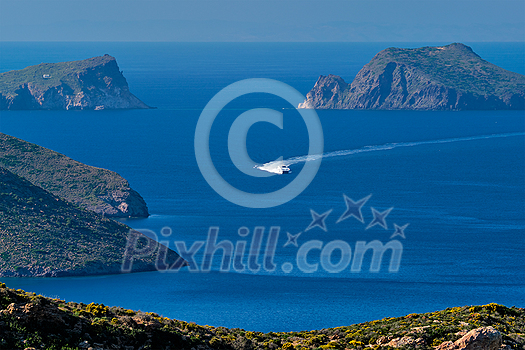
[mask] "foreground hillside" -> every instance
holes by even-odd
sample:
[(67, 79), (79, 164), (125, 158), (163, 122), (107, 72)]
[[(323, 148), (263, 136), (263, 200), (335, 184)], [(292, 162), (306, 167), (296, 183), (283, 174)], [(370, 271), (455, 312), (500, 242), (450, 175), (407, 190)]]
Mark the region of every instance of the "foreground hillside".
[[(65, 201), (5, 169), (0, 166), (0, 276), (60, 276), (120, 273), (130, 228), (114, 221)], [(148, 256), (134, 259), (132, 271), (146, 271), (155, 270), (156, 253)], [(174, 262), (179, 256), (170, 249), (166, 261)], [(147, 242), (156, 243), (143, 236), (137, 243), (143, 245)]]
[(492, 304), (481, 306), (456, 307), (430, 313), (408, 315), (403, 317), (391, 318), (348, 326), (318, 330), (282, 333), (265, 333), (198, 325), (163, 317), (155, 313), (127, 310), (120, 307), (110, 307), (99, 304), (88, 304), (68, 302), (8, 288), (2, 283), (0, 287), (0, 349), (206, 349), (362, 349), (366, 348), (381, 349), (401, 348), (408, 349), (430, 349), (439, 346), (439, 350), (467, 349), (472, 350), (525, 349), (525, 309)]
[(115, 109), (150, 108), (130, 92), (127, 82), (119, 68), (114, 57), (107, 55), (82, 60), (56, 63), (44, 63), (19, 70), (0, 73), (0, 110), (48, 109), (57, 110), (84, 109)]
[(0, 133), (0, 166), (5, 168), (69, 202), (76, 204), (84, 208), (109, 217), (149, 217), (147, 205), (142, 197), (130, 187), (128, 181), (113, 171), (86, 165), (59, 153), (14, 137)]
[(361, 69), (350, 85), (337, 75), (320, 76), (313, 89), (307, 94), (306, 99), (298, 108), (335, 109), (396, 109), (421, 110), (525, 110), (525, 76), (520, 74), (508, 71), (482, 59), (466, 45), (456, 43), (440, 47), (425, 47), (413, 49), (389, 48), (380, 52), (366, 65)]

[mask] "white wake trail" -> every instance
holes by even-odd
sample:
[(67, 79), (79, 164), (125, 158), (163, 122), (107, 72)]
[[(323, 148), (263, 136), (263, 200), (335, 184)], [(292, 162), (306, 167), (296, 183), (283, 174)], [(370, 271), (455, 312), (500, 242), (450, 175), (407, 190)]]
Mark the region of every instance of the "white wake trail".
[(525, 132), (519, 132), (513, 133), (496, 134), (464, 137), (423, 141), (392, 143), (381, 145), (366, 146), (358, 149), (351, 149), (328, 152), (323, 154), (299, 156), (283, 160), (271, 162), (255, 166), (257, 169), (277, 174), (283, 174), (282, 166), (289, 166), (295, 164), (302, 163), (323, 158), (346, 156), (365, 152), (386, 151), (401, 147), (411, 147), (423, 145), (449, 143), (455, 142), (479, 140), (483, 139), (502, 138), (518, 136), (525, 136)]

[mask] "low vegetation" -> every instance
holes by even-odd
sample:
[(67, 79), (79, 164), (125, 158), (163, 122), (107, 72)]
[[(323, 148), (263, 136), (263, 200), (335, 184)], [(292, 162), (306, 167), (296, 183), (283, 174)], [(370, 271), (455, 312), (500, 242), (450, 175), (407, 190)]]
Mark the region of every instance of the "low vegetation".
[(426, 80), (421, 78), (419, 83), (424, 84), (431, 81), (458, 91), (466, 91), (481, 95), (494, 95), (498, 96), (512, 90), (524, 91), (525, 87), (525, 79), (523, 75), (506, 70), (482, 59), (469, 47), (462, 44), (457, 43), (441, 47), (425, 47), (410, 49), (389, 48), (380, 52), (366, 67), (377, 74), (381, 74), (387, 64), (392, 62), (409, 67), (417, 68), (417, 72), (424, 72)]
[[(148, 217), (148, 210), (146, 204), (140, 195), (131, 189), (128, 181), (116, 173), (112, 171), (83, 164), (59, 153), (26, 141), (4, 134), (0, 132), (0, 165), (19, 176), (67, 201), (78, 205), (86, 209), (101, 213), (107, 216), (123, 217), (132, 216)], [(127, 203), (123, 207), (121, 203)]]
[[(127, 226), (67, 202), (5, 169), (0, 166), (0, 276), (52, 276), (119, 273), (122, 262), (128, 235), (131, 229)], [(156, 256), (147, 256), (134, 261), (133, 269), (144, 270), (153, 270)], [(170, 261), (178, 257), (175, 252), (169, 251)]]
[(107, 55), (82, 60), (56, 63), (43, 63), (17, 70), (0, 73), (0, 110), (91, 110), (114, 109), (146, 109), (150, 108), (131, 93), (126, 80), (119, 68), (115, 58)]
[(135, 311), (93, 303), (88, 304), (68, 302), (8, 288), (2, 283), (0, 287), (0, 348), (7, 349), (114, 349), (275, 349), (299, 350), (314, 349), (393, 349), (391, 340), (401, 337), (417, 339), (417, 343), (407, 346), (395, 346), (399, 348), (431, 349), (447, 340), (457, 340), (468, 331), (482, 326), (491, 326), (503, 334), (503, 344), (509, 349), (523, 349), (525, 345), (525, 309), (494, 304), (475, 306), (454, 307), (445, 310), (421, 314), (411, 314), (403, 317), (391, 318), (347, 326), (311, 331), (266, 333), (200, 325), (167, 318), (155, 313)]
[(0, 94), (7, 96), (12, 96), (17, 94), (16, 90), (23, 84), (30, 82), (34, 84), (43, 90), (65, 84), (72, 90), (71, 93), (76, 93), (82, 90), (82, 82), (79, 78), (79, 76), (92, 69), (98, 66), (105, 65), (115, 60), (112, 56), (106, 55), (83, 60), (55, 63), (42, 63), (38, 65), (30, 66), (20, 70), (16, 70), (0, 73)]

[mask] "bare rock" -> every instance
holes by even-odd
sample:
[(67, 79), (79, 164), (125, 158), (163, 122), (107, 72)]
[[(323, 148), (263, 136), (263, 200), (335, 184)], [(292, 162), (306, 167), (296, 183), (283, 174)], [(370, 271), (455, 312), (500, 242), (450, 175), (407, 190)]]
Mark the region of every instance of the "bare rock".
[(387, 346), (396, 347), (414, 347), (424, 345), (425, 342), (423, 338), (419, 338), (415, 339), (411, 337), (405, 336), (404, 337), (398, 338), (393, 339), (386, 344)]
[(447, 341), (436, 347), (436, 350), (499, 350), (502, 346), (502, 337), (501, 333), (490, 326), (486, 327), (483, 327), (472, 330), (455, 342)]
[(392, 336), (381, 336), (376, 342), (376, 344), (381, 345), (389, 343), (393, 338)]

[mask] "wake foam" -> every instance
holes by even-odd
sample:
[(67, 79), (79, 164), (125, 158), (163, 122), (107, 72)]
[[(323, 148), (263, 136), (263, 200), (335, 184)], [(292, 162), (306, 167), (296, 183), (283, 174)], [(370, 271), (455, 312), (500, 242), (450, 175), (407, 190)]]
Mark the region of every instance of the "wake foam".
[(516, 133), (495, 134), (466, 137), (432, 140), (411, 142), (391, 143), (381, 145), (375, 145), (367, 146), (357, 149), (353, 149), (334, 151), (316, 155), (310, 155), (293, 157), (288, 159), (276, 161), (254, 166), (254, 168), (276, 174), (283, 174), (282, 166), (289, 166), (295, 164), (302, 163), (322, 158), (326, 158), (344, 156), (367, 152), (386, 151), (401, 147), (411, 147), (424, 145), (450, 143), (455, 142), (469, 141), (485, 139), (500, 138), (519, 136), (525, 136), (525, 132), (520, 132)]

